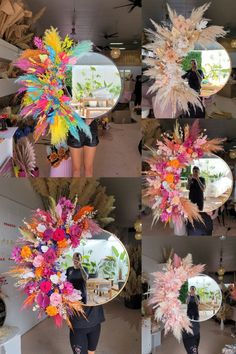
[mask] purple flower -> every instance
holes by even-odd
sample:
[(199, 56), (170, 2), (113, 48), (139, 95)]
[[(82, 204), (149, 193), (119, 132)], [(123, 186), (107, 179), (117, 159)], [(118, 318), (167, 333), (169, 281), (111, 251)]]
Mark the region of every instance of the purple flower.
[(48, 296), (41, 293), (40, 292), (37, 296), (36, 300), (39, 306), (44, 309), (48, 306), (49, 306), (50, 302), (50, 300)]
[(52, 229), (48, 229), (44, 231), (43, 238), (45, 241), (48, 241), (52, 239), (53, 234), (53, 230)]
[(13, 248), (11, 256), (14, 260), (17, 264), (18, 263), (22, 260), (21, 253), (21, 248), (17, 246)]

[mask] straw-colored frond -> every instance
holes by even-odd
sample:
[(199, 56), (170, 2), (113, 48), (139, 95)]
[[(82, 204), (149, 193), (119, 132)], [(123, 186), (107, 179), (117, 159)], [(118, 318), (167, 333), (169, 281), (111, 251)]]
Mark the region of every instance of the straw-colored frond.
[(202, 147), (203, 151), (207, 153), (208, 152), (214, 153), (215, 152), (222, 151), (224, 150), (223, 143), (226, 139), (222, 138), (213, 138), (215, 139), (207, 140), (206, 142)]
[(44, 197), (48, 197), (49, 195), (49, 188), (48, 190), (47, 180), (43, 178), (31, 178), (30, 181), (33, 187), (37, 193)]
[(194, 23), (199, 23), (202, 19), (204, 14), (209, 7), (210, 5), (210, 3), (207, 3), (203, 5), (202, 6), (195, 9), (194, 8), (190, 17), (190, 20)]
[(202, 31), (199, 37), (198, 42), (200, 45), (205, 46), (211, 43), (216, 41), (217, 38), (224, 37), (227, 33), (222, 26), (210, 26), (208, 27)]
[(196, 220), (203, 222), (203, 220), (199, 212), (198, 206), (197, 205), (192, 203), (189, 199), (184, 198), (180, 198), (180, 202), (184, 211), (185, 214), (188, 215), (188, 220), (193, 224), (195, 219)]

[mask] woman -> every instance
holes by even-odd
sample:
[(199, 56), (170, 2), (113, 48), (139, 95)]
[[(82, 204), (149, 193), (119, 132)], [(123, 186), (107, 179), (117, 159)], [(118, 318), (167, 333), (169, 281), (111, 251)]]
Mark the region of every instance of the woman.
[(85, 177), (93, 177), (93, 170), (94, 160), (96, 152), (96, 148), (99, 142), (98, 135), (98, 124), (96, 119), (85, 119), (86, 124), (88, 124), (91, 132), (92, 138), (91, 140), (84, 132), (80, 130), (78, 131), (80, 139), (79, 142), (70, 132), (67, 141), (69, 147), (72, 161), (72, 177), (80, 177), (81, 173), (82, 163), (83, 160), (84, 173)]
[(191, 286), (190, 288), (190, 292), (188, 296), (186, 301), (187, 305), (187, 313), (188, 317), (192, 320), (197, 321), (199, 320), (199, 308), (200, 299), (199, 295), (196, 294), (196, 290), (195, 286)]
[[(102, 306), (90, 307), (84, 307), (85, 317), (81, 315), (76, 315), (71, 316), (70, 320), (72, 325), (72, 329), (70, 329), (70, 342), (72, 350), (74, 354), (95, 354), (100, 335), (101, 329), (101, 323), (105, 320)], [(87, 301), (86, 281), (88, 277), (87, 269), (81, 265), (82, 257), (80, 253), (75, 253), (73, 256), (73, 260), (74, 266), (67, 269), (66, 275), (68, 280), (73, 284), (74, 288), (81, 291), (82, 301), (85, 305)]]

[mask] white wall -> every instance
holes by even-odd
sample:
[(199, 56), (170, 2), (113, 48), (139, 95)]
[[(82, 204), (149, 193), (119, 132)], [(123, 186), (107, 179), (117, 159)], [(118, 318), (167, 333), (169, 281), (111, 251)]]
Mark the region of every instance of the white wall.
[[(10, 259), (12, 249), (19, 234), (18, 227), (22, 225), (23, 218), (27, 218), (31, 215), (32, 209), (42, 207), (41, 201), (32, 188), (29, 181), (25, 179), (23, 180), (18, 179), (2, 178), (0, 181), (0, 259), (0, 273), (7, 272), (15, 264)], [(22, 334), (30, 329), (39, 322), (36, 314), (31, 309), (26, 311), (21, 309), (25, 296), (14, 287), (15, 279), (13, 279), (9, 276), (7, 276), (7, 280), (8, 284), (3, 287), (3, 292), (9, 296), (5, 300), (7, 307), (7, 313), (6, 324), (19, 327)]]

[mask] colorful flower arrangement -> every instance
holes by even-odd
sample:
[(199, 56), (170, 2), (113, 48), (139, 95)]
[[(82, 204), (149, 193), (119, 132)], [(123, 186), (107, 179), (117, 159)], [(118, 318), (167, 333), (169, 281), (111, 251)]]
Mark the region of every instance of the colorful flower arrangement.
[(197, 205), (193, 204), (190, 200), (183, 197), (181, 189), (181, 176), (182, 170), (190, 165), (196, 159), (203, 158), (204, 154), (217, 152), (223, 149), (222, 142), (225, 140), (220, 138), (209, 139), (205, 133), (200, 131), (199, 121), (195, 120), (191, 127), (187, 124), (182, 128), (177, 121), (173, 134), (163, 134), (163, 141), (157, 140), (157, 149), (151, 149), (153, 157), (146, 161), (150, 167), (146, 177), (147, 187), (145, 193), (148, 198), (149, 202), (153, 211), (153, 222), (160, 220), (165, 223), (173, 222), (177, 228), (181, 227), (186, 218), (193, 224), (193, 220), (202, 220)]
[(51, 166), (55, 168), (59, 166), (63, 160), (68, 160), (69, 156), (70, 158), (70, 153), (69, 148), (64, 145), (61, 145), (57, 146), (52, 146), (47, 148), (47, 159)]
[(164, 271), (153, 273), (154, 279), (154, 286), (151, 290), (150, 304), (152, 305), (155, 310), (155, 319), (158, 321), (162, 321), (164, 325), (165, 335), (171, 331), (180, 342), (183, 330), (189, 333), (192, 333), (191, 322), (187, 315), (187, 311), (185, 312), (182, 308), (182, 304), (179, 298), (180, 296), (180, 291), (183, 285), (187, 280), (200, 274), (204, 269), (204, 265), (193, 265), (192, 260), (192, 255), (188, 254), (183, 260), (174, 253), (173, 259), (169, 260)]
[(184, 72), (181, 65), (183, 60), (190, 51), (194, 49), (195, 44), (199, 44), (204, 47), (213, 42), (220, 37), (224, 37), (227, 33), (222, 26), (208, 26), (208, 20), (202, 17), (204, 13), (211, 4), (206, 4), (194, 10), (189, 18), (179, 15), (168, 6), (169, 16), (171, 23), (170, 27), (159, 25), (152, 20), (155, 30), (147, 30), (150, 41), (146, 48), (154, 52), (155, 57), (146, 59), (144, 62), (150, 67), (145, 74), (155, 81), (148, 92), (156, 92), (155, 105), (163, 107), (163, 111), (169, 106), (171, 106), (172, 112), (172, 117), (175, 117), (178, 110), (189, 113), (189, 103), (196, 107), (201, 107), (201, 102), (198, 93), (189, 86), (187, 81), (183, 78)]
[(79, 141), (78, 128), (84, 131), (87, 136), (91, 137), (91, 133), (89, 127), (77, 113), (70, 107), (71, 99), (67, 93), (65, 82), (68, 69), (77, 62), (80, 56), (90, 51), (93, 44), (89, 41), (84, 41), (74, 46), (72, 41), (67, 35), (63, 41), (56, 30), (52, 27), (46, 30), (43, 39), (35, 37), (34, 42), (36, 49), (28, 49), (23, 52), (18, 60), (16, 60), (15, 65), (26, 73), (16, 80), (22, 87), (17, 91), (24, 94), (20, 116), (25, 117), (32, 116), (37, 122), (34, 133), (34, 138), (36, 142), (41, 135), (45, 135), (48, 129), (51, 134), (51, 139), (53, 146), (65, 141), (69, 131)]
[(34, 212), (29, 222), (24, 221), (25, 227), (20, 228), (21, 236), (18, 241), (18, 245), (12, 250), (12, 257), (17, 265), (9, 273), (18, 279), (16, 285), (21, 290), (27, 295), (22, 308), (33, 307), (33, 311), (38, 311), (40, 318), (44, 312), (54, 319), (56, 326), (61, 326), (64, 318), (70, 326), (70, 316), (76, 313), (83, 314), (83, 306), (81, 302), (81, 295), (80, 291), (76, 290), (70, 282), (68, 282), (64, 271), (61, 270), (60, 259), (66, 251), (70, 248), (74, 249), (79, 245), (81, 240), (89, 237), (101, 231), (100, 227), (92, 219), (95, 214), (93, 207), (89, 206), (81, 207), (77, 207), (77, 200), (73, 203), (65, 198), (61, 198), (57, 205), (52, 198), (50, 210), (46, 211), (38, 209)]

